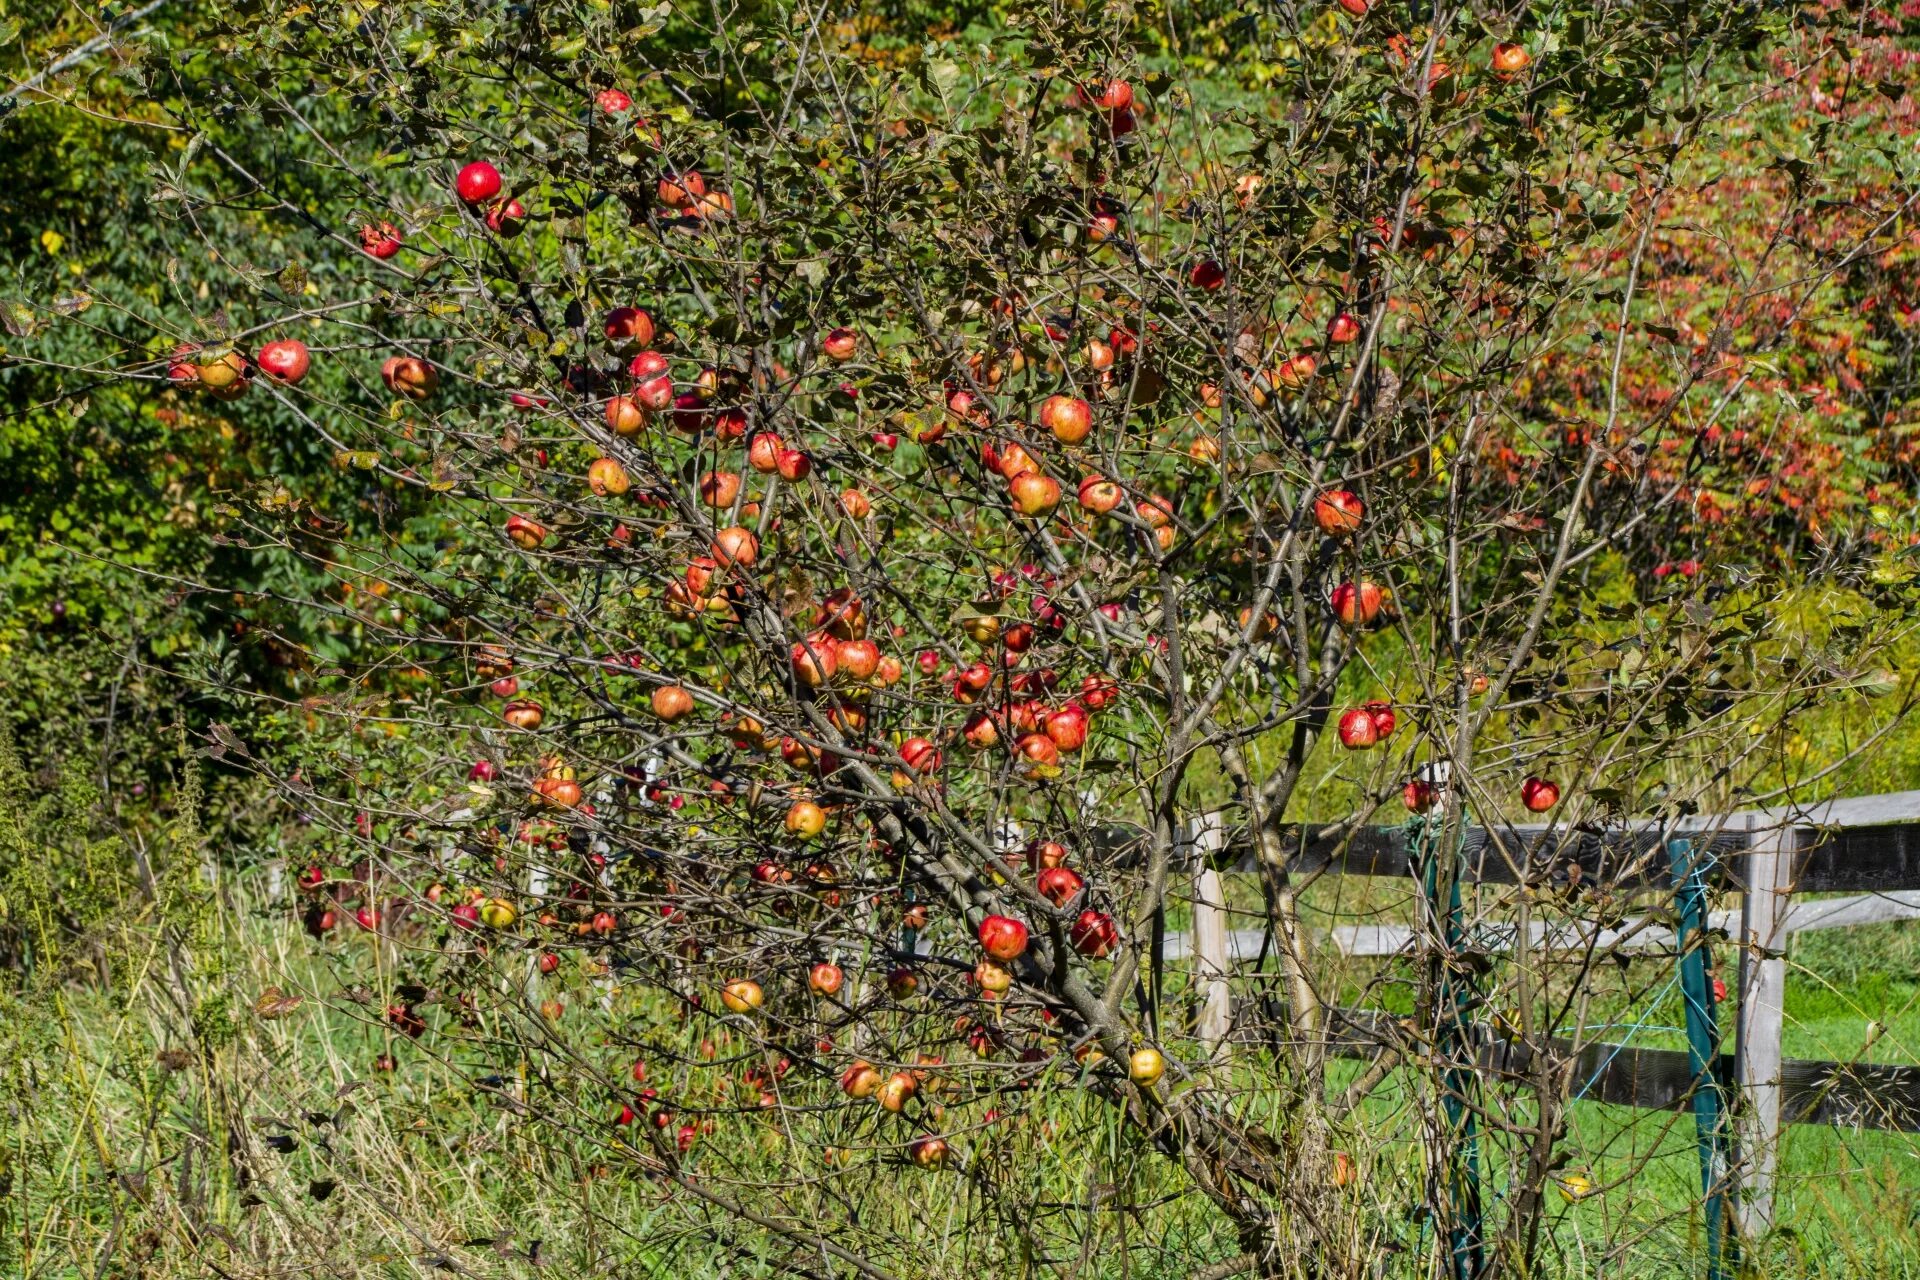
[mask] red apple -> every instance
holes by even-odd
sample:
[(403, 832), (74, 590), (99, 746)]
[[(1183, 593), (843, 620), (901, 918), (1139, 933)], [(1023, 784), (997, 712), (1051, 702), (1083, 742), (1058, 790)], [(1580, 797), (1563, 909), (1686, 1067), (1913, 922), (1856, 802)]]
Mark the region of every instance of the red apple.
[(303, 343), (294, 339), (282, 339), (268, 343), (260, 349), (256, 362), (263, 373), (277, 381), (289, 385), (297, 385), (306, 375), (310, 366), (310, 353)]
[(864, 681), (872, 677), (878, 667), (881, 655), (877, 644), (869, 638), (840, 642), (835, 656), (839, 672), (854, 680)]
[(1322, 492), (1315, 500), (1313, 512), (1316, 523), (1323, 533), (1333, 536), (1344, 536), (1358, 530), (1364, 515), (1364, 504), (1358, 496), (1346, 489), (1331, 489)]
[(1070, 928), (1069, 939), (1077, 951), (1090, 957), (1097, 958), (1105, 956), (1118, 944), (1119, 937), (1117, 928), (1110, 915), (1089, 909), (1081, 913)]
[(1350, 312), (1340, 312), (1329, 325), (1328, 341), (1333, 344), (1348, 344), (1358, 339), (1361, 334), (1361, 326), (1357, 318)]
[(1364, 708), (1351, 708), (1342, 714), (1338, 723), (1338, 734), (1341, 744), (1349, 750), (1364, 751), (1374, 746), (1379, 739), (1373, 716)]
[(1560, 799), (1560, 789), (1557, 783), (1531, 775), (1522, 784), (1521, 795), (1524, 806), (1531, 812), (1538, 813), (1546, 812), (1557, 805)]
[(1091, 405), (1081, 398), (1057, 394), (1049, 397), (1042, 405), (1039, 414), (1039, 422), (1051, 431), (1057, 440), (1068, 445), (1081, 443), (1090, 434), (1092, 422)]
[(1028, 942), (1028, 928), (1023, 922), (1006, 916), (996, 914), (986, 916), (978, 926), (977, 936), (983, 950), (992, 958), (1003, 963), (1013, 961), (1025, 952)]
[(385, 260), (394, 256), (402, 246), (403, 240), (400, 232), (389, 221), (376, 224), (365, 224), (360, 230), (360, 240), (363, 251), (377, 259)]
[(1081, 481), (1078, 490), (1078, 502), (1084, 510), (1097, 515), (1104, 515), (1118, 508), (1125, 499), (1124, 492), (1116, 482), (1100, 476), (1088, 476)]
[(1038, 471), (1023, 471), (1010, 481), (1009, 490), (1014, 507), (1023, 515), (1031, 517), (1044, 517), (1056, 509), (1061, 497), (1060, 485), (1051, 478)]
[(490, 208), (485, 219), (488, 228), (498, 234), (511, 237), (523, 230), (527, 215), (524, 205), (516, 197), (494, 203)]
[(837, 669), (836, 641), (824, 633), (815, 633), (804, 640), (793, 644), (790, 649), (791, 666), (798, 681), (809, 688), (820, 688), (832, 679)]
[(1339, 622), (1344, 627), (1355, 628), (1372, 623), (1379, 615), (1384, 599), (1384, 593), (1376, 583), (1364, 581), (1348, 581), (1337, 584), (1332, 593), (1330, 603)]
[(899, 748), (900, 756), (910, 770), (922, 774), (937, 772), (942, 764), (941, 754), (930, 741), (922, 737), (911, 737), (904, 741)]
[(624, 305), (609, 312), (604, 322), (603, 328), (607, 341), (617, 349), (644, 348), (650, 345), (655, 334), (655, 326), (650, 313), (643, 309)]
[(1531, 55), (1525, 47), (1517, 43), (1503, 42), (1494, 47), (1490, 60), (1493, 71), (1497, 78), (1507, 82), (1516, 78), (1532, 63)]
[(504, 530), (511, 541), (523, 549), (529, 550), (537, 549), (546, 539), (547, 531), (542, 525), (521, 515), (516, 514), (509, 517), (505, 523)]
[(813, 964), (809, 971), (809, 987), (817, 995), (833, 997), (842, 988), (844, 977), (842, 971), (837, 965), (827, 962)]
[(850, 360), (857, 353), (859, 338), (857, 331), (848, 327), (838, 327), (829, 331), (822, 340), (822, 350), (830, 359), (840, 362)]
[(1084, 884), (1082, 878), (1070, 868), (1063, 866), (1053, 866), (1041, 871), (1036, 880), (1036, 890), (1056, 907), (1064, 908), (1080, 891)]
[(491, 199), (500, 192), (502, 184), (501, 175), (493, 165), (484, 161), (475, 161), (465, 166), (459, 171), (456, 181), (456, 189), (460, 199), (470, 205), (480, 204)]
[(683, 687), (675, 685), (656, 687), (651, 696), (650, 703), (655, 716), (668, 723), (676, 723), (692, 713), (695, 708), (695, 701), (691, 693)]

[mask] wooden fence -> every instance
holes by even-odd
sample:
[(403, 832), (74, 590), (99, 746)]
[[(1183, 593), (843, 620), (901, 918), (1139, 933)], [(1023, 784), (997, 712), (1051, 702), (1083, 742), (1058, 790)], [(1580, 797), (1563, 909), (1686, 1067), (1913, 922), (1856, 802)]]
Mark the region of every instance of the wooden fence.
[[(1741, 893), (1740, 910), (1714, 913), (1691, 938), (1659, 918), (1533, 926), (1525, 942), (1534, 949), (1680, 953), (1721, 934), (1739, 951), (1734, 1050), (1703, 1071), (1689, 1053), (1606, 1043), (1550, 1042), (1549, 1051), (1573, 1057), (1582, 1098), (1649, 1108), (1685, 1108), (1705, 1090), (1728, 1092), (1735, 1128), (1723, 1179), (1744, 1233), (1757, 1234), (1772, 1226), (1775, 1165), (1783, 1126), (1792, 1122), (1920, 1132), (1920, 1068), (1858, 1062), (1785, 1060), (1782, 1051), (1787, 946), (1794, 932), (1920, 916), (1920, 790), (1894, 794), (1592, 832), (1546, 824), (1468, 830), (1459, 864), (1468, 883), (1551, 885), (1577, 881), (1674, 890), (1668, 844), (1687, 840), (1709, 886)], [(1200, 1036), (1213, 1044), (1226, 1036), (1232, 1015), (1227, 980), (1234, 965), (1273, 951), (1264, 931), (1231, 931), (1220, 872), (1258, 870), (1248, 832), (1227, 829), (1216, 816), (1189, 828), (1194, 901), (1192, 933), (1167, 936), (1166, 957), (1191, 958), (1201, 985)], [(1293, 827), (1280, 832), (1291, 871), (1418, 878), (1422, 867), (1408, 827)], [(1401, 1042), (1397, 1020), (1375, 1011), (1333, 1010), (1327, 1030), (1332, 1052), (1371, 1057)], [(1530, 1052), (1484, 1024), (1467, 1027), (1467, 1048), (1485, 1080), (1530, 1086)], [(1334, 928), (1322, 939), (1348, 955), (1387, 956), (1412, 950), (1414, 932), (1399, 925)], [(1521, 941), (1515, 928), (1494, 926), (1469, 930), (1458, 949), (1478, 953), (1510, 952)], [(1846, 893), (1846, 898), (1794, 901), (1806, 893)]]

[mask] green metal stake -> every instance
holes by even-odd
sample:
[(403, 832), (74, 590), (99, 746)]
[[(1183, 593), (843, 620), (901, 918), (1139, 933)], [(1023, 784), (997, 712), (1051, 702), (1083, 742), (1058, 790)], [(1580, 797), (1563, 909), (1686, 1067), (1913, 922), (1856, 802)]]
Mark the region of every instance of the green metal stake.
[[(1450, 962), (1443, 969), (1437, 995), (1441, 1016), (1437, 1040), (1450, 1065), (1443, 1074), (1443, 1113), (1453, 1140), (1449, 1154), (1449, 1195), (1451, 1202), (1449, 1273), (1456, 1280), (1476, 1280), (1483, 1270), (1484, 1252), (1476, 1114), (1466, 1105), (1477, 1079), (1471, 1064), (1474, 1051), (1467, 1029), (1473, 992)], [(1436, 918), (1444, 918), (1444, 934), (1450, 954), (1464, 942), (1461, 867), (1455, 866), (1443, 914), (1439, 898), (1439, 856), (1434, 846), (1438, 819), (1420, 816), (1411, 823), (1415, 856), (1422, 860), (1424, 894)]]
[(1719, 1043), (1714, 996), (1708, 972), (1707, 895), (1703, 863), (1691, 840), (1670, 840), (1668, 848), (1679, 919), (1677, 938), (1679, 973), (1685, 1009), (1693, 1108), (1706, 1214), (1708, 1280), (1728, 1280), (1737, 1261), (1737, 1241), (1728, 1233), (1728, 1138), (1721, 1082), (1718, 1077)]

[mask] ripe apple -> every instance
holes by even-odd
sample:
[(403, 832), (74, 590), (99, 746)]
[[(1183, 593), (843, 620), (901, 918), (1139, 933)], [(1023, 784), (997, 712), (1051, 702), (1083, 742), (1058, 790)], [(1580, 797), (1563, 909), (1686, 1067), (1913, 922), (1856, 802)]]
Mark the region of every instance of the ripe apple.
[(667, 358), (655, 351), (645, 350), (635, 356), (629, 364), (628, 372), (636, 381), (632, 396), (641, 406), (654, 411), (663, 411), (672, 407), (675, 399), (674, 386)]
[(708, 191), (703, 176), (697, 171), (689, 170), (682, 172), (669, 172), (662, 175), (658, 182), (656, 194), (661, 205), (677, 210), (685, 210), (695, 205)]
[(1322, 492), (1315, 500), (1313, 512), (1316, 523), (1323, 533), (1333, 536), (1344, 536), (1358, 530), (1364, 515), (1364, 504), (1358, 496), (1346, 489), (1331, 489)]
[(1100, 110), (1113, 111), (1124, 110), (1132, 106), (1134, 99), (1133, 89), (1126, 80), (1112, 79), (1102, 84), (1097, 84), (1083, 87), (1080, 91), (1082, 97), (1092, 106)]
[(1028, 942), (1028, 928), (1022, 921), (994, 913), (983, 918), (977, 929), (977, 936), (983, 950), (994, 960), (1008, 962), (1017, 959), (1026, 949)]
[(755, 435), (749, 443), (748, 456), (749, 463), (757, 472), (772, 473), (778, 470), (780, 457), (786, 450), (783, 442), (778, 435), (771, 432), (762, 432)]
[(638, 307), (622, 306), (609, 312), (604, 322), (603, 331), (609, 344), (622, 352), (649, 347), (655, 335), (655, 325), (649, 312)]
[[(912, 969), (902, 966), (890, 971), (886, 979), (886, 983), (890, 997), (897, 1001), (904, 1001), (911, 997), (917, 989), (918, 983), (917, 976)], [(924, 927), (924, 919), (922, 925), (912, 927)]]
[(764, 1003), (764, 992), (757, 982), (745, 978), (729, 981), (722, 989), (722, 1003), (731, 1013), (746, 1014), (760, 1009)]
[(839, 505), (848, 518), (855, 520), (864, 520), (871, 511), (871, 503), (867, 495), (857, 488), (846, 488), (839, 496)]
[(642, 404), (630, 396), (620, 395), (608, 399), (605, 408), (605, 418), (608, 428), (616, 434), (625, 437), (630, 437), (640, 433), (647, 421), (647, 412)]
[(587, 475), (589, 486), (596, 495), (617, 497), (626, 494), (631, 486), (630, 478), (625, 468), (616, 459), (601, 457), (594, 460), (589, 466)]
[(544, 717), (544, 712), (539, 703), (529, 700), (518, 700), (508, 704), (502, 710), (502, 720), (513, 728), (529, 731), (537, 729)]
[(1372, 719), (1377, 736), (1380, 740), (1384, 740), (1392, 734), (1398, 721), (1391, 703), (1376, 699), (1365, 704), (1364, 709)]
[(1338, 735), (1342, 746), (1350, 750), (1363, 751), (1372, 748), (1379, 739), (1373, 716), (1364, 708), (1355, 707), (1348, 710), (1341, 715), (1338, 724)]
[(741, 478), (737, 473), (729, 471), (716, 471), (705, 474), (698, 483), (702, 500), (706, 505), (718, 509), (731, 508), (739, 493), (741, 486)]
[(1028, 844), (1025, 854), (1029, 869), (1037, 872), (1064, 867), (1069, 857), (1069, 852), (1064, 845), (1056, 841), (1046, 840), (1036, 840)]
[(256, 363), (263, 373), (277, 381), (287, 385), (297, 385), (306, 375), (310, 366), (310, 356), (307, 346), (295, 339), (282, 339), (268, 343), (259, 350)]
[(1061, 490), (1058, 482), (1038, 471), (1024, 471), (1015, 476), (1010, 483), (1009, 490), (1014, 507), (1023, 515), (1030, 517), (1045, 517), (1057, 507), (1061, 497)]
[(976, 711), (965, 722), (962, 733), (963, 740), (971, 747), (984, 750), (993, 747), (999, 741), (1000, 735), (996, 714), (986, 711)]
[(489, 209), (484, 220), (488, 228), (497, 234), (509, 237), (518, 235), (524, 228), (527, 212), (521, 201), (516, 198), (495, 202)]
[(849, 327), (837, 327), (827, 332), (822, 341), (822, 350), (832, 360), (842, 362), (852, 359), (857, 352), (859, 339), (858, 331)]
[(883, 1077), (869, 1062), (861, 1060), (851, 1064), (840, 1078), (840, 1088), (850, 1097), (863, 1100), (873, 1096), (881, 1086)]
[(1038, 420), (1062, 443), (1070, 445), (1081, 443), (1090, 434), (1092, 423), (1091, 405), (1084, 399), (1057, 393), (1049, 397), (1041, 406)]
[(1102, 476), (1092, 475), (1081, 480), (1078, 490), (1078, 500), (1081, 508), (1095, 515), (1104, 515), (1118, 508), (1125, 499), (1124, 491), (1117, 483)]
[(1042, 870), (1036, 880), (1036, 890), (1056, 907), (1064, 908), (1084, 887), (1084, 881), (1074, 870), (1064, 866), (1052, 866)]
[(910, 771), (921, 774), (930, 774), (938, 771), (942, 762), (941, 752), (925, 737), (910, 737), (900, 744), (899, 750), (900, 756)]
[(362, 225), (359, 235), (363, 251), (376, 259), (385, 260), (394, 256), (402, 246), (403, 240), (400, 232), (389, 222)]
[(1347, 1151), (1334, 1151), (1332, 1155), (1331, 1181), (1336, 1188), (1344, 1188), (1353, 1184), (1357, 1178), (1357, 1168), (1353, 1159)]
[(833, 678), (837, 669), (837, 643), (829, 636), (822, 633), (815, 633), (790, 647), (790, 661), (796, 679), (807, 688), (820, 688)]
[(785, 816), (784, 825), (787, 832), (803, 840), (810, 840), (818, 837), (825, 829), (827, 818), (825, 811), (816, 803), (806, 800), (799, 800), (792, 805)]
[(812, 464), (808, 454), (796, 449), (782, 449), (776, 460), (776, 470), (780, 477), (790, 482), (796, 482), (804, 478), (810, 473)]
[(1157, 1049), (1146, 1047), (1132, 1052), (1129, 1061), (1129, 1077), (1137, 1086), (1150, 1087), (1165, 1075), (1165, 1058)]
[(1119, 941), (1117, 926), (1109, 915), (1089, 909), (1081, 913), (1076, 919), (1069, 932), (1069, 941), (1081, 954), (1094, 958), (1105, 957)]
[(456, 180), (456, 189), (460, 199), (469, 205), (477, 205), (490, 200), (500, 192), (502, 185), (501, 175), (493, 165), (485, 161), (476, 161), (468, 164), (459, 171)]
[(919, 1084), (913, 1075), (907, 1072), (896, 1072), (890, 1076), (879, 1086), (875, 1096), (881, 1107), (891, 1112), (900, 1112), (918, 1091)]
[(502, 898), (489, 898), (480, 908), (479, 914), (482, 923), (493, 929), (505, 929), (511, 927), (517, 919), (517, 911), (513, 904)]
[(877, 644), (869, 638), (840, 642), (835, 656), (839, 672), (854, 680), (864, 681), (873, 676), (878, 667), (881, 655)]
[(1085, 710), (1076, 704), (1070, 703), (1048, 715), (1044, 722), (1044, 732), (1061, 753), (1071, 753), (1079, 750), (1084, 744), (1088, 735), (1089, 719)]
[(543, 544), (547, 536), (547, 531), (542, 525), (523, 516), (516, 514), (508, 518), (504, 526), (504, 530), (510, 540), (523, 549), (528, 550), (536, 549)]
[(203, 360), (197, 366), (197, 380), (201, 386), (215, 392), (224, 391), (242, 384), (251, 371), (251, 367), (245, 356), (236, 351), (226, 351)]
[(392, 393), (414, 400), (425, 400), (437, 387), (439, 376), (436, 366), (416, 357), (396, 356), (384, 361), (381, 372), (383, 380)]
[(669, 685), (655, 688), (649, 701), (654, 714), (665, 723), (677, 723), (693, 712), (695, 708), (695, 700), (689, 690), (677, 685)]
[(1057, 744), (1044, 733), (1030, 732), (1023, 735), (1015, 746), (1019, 754), (1029, 764), (1043, 768), (1057, 766), (1060, 752)]
[(1494, 45), (1490, 61), (1494, 75), (1503, 81), (1510, 81), (1518, 77), (1531, 63), (1531, 55), (1525, 47), (1517, 43), (1505, 42)]
[(1222, 287), (1225, 281), (1225, 269), (1214, 259), (1204, 259), (1194, 264), (1189, 270), (1189, 280), (1191, 284), (1204, 290), (1213, 291)]
[(1556, 783), (1536, 776), (1529, 776), (1522, 784), (1521, 793), (1523, 804), (1530, 812), (1539, 813), (1545, 812), (1556, 806), (1560, 799), (1560, 788)]
[(1384, 593), (1377, 583), (1364, 580), (1358, 582), (1348, 581), (1337, 584), (1331, 595), (1330, 602), (1336, 617), (1343, 627), (1355, 628), (1371, 624), (1379, 615), (1384, 599)]
[(718, 532), (709, 550), (714, 560), (722, 566), (750, 567), (756, 561), (758, 546), (757, 539), (752, 531), (742, 526), (732, 526)]
[(1364, 17), (1368, 10), (1370, 0), (1338, 0), (1340, 7), (1353, 17)]
[(1279, 386), (1292, 390), (1297, 390), (1306, 386), (1317, 370), (1317, 359), (1310, 353), (1300, 353), (1281, 362), (1274, 371), (1274, 379)]
[(949, 1150), (948, 1144), (942, 1137), (926, 1135), (913, 1139), (908, 1148), (910, 1158), (915, 1165), (924, 1169), (938, 1168), (946, 1160)]
[(632, 100), (629, 94), (619, 88), (604, 88), (596, 94), (595, 103), (599, 110), (608, 114), (618, 114), (631, 110)]
[(844, 978), (842, 970), (836, 965), (829, 962), (819, 962), (810, 967), (809, 974), (809, 986), (813, 993), (817, 995), (830, 997), (838, 993), (843, 984)]
[(1403, 804), (1412, 813), (1423, 813), (1432, 809), (1438, 798), (1438, 789), (1433, 782), (1423, 779), (1411, 779), (1405, 785), (1402, 792)]

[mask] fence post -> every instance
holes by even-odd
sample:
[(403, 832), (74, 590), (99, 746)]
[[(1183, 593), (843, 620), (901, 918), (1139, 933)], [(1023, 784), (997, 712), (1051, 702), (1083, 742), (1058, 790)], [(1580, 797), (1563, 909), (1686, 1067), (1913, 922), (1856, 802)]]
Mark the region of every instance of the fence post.
[[(1739, 958), (1739, 999), (1735, 1054), (1737, 1084), (1742, 1092), (1739, 1137), (1740, 1194), (1737, 1205), (1742, 1231), (1750, 1238), (1761, 1236), (1773, 1226), (1773, 1191), (1781, 1128), (1781, 1075), (1787, 940), (1784, 928), (1791, 888), (1792, 829), (1776, 825), (1756, 833), (1746, 853)], [(1756, 815), (1753, 826), (1768, 820)]]
[(1707, 896), (1702, 860), (1692, 840), (1672, 839), (1667, 842), (1679, 921), (1676, 940), (1680, 981), (1685, 1009), (1692, 1102), (1704, 1196), (1709, 1280), (1729, 1280), (1729, 1260), (1738, 1255), (1727, 1235), (1730, 1176), (1721, 1083), (1718, 1077), (1719, 1043), (1714, 996), (1708, 971)]
[(1210, 858), (1224, 843), (1224, 829), (1217, 814), (1207, 814), (1193, 820), (1188, 829), (1189, 849), (1194, 859), (1190, 953), (1194, 962), (1195, 981), (1200, 985), (1201, 1001), (1195, 1033), (1210, 1057), (1227, 1036), (1231, 1025), (1231, 998), (1228, 978), (1232, 962), (1224, 886), (1220, 873), (1211, 864)]

